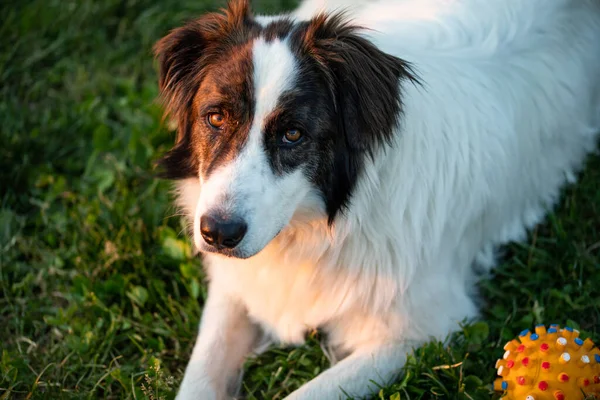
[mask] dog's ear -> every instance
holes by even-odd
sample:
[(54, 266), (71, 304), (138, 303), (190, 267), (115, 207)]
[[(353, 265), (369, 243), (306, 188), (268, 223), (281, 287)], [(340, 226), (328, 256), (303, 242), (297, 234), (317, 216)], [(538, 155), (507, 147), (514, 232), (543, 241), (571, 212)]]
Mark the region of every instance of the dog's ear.
[(197, 165), (192, 162), (191, 151), (190, 134), (194, 121), (194, 116), (191, 112), (194, 98), (205, 75), (207, 67), (230, 48), (247, 38), (248, 31), (254, 27), (249, 0), (230, 0), (226, 8), (219, 12), (209, 13), (180, 27), (173, 30), (154, 45), (154, 52), (158, 62), (159, 73), (158, 80), (160, 93), (165, 109), (165, 117), (170, 116), (177, 124), (177, 137), (175, 147), (158, 162), (166, 169), (162, 176), (173, 179), (178, 179), (198, 175)]
[(330, 223), (332, 223), (338, 210), (343, 209), (347, 204), (366, 157), (373, 156), (375, 150), (378, 146), (390, 141), (401, 114), (401, 102), (400, 83), (402, 79), (416, 80), (409, 66), (405, 61), (385, 53), (360, 34), (361, 28), (348, 23), (342, 13), (330, 15), (321, 14), (309, 21), (298, 38), (302, 52), (316, 61), (326, 78), (335, 107), (337, 129), (333, 167), (334, 174), (326, 200)]
[(362, 28), (351, 24), (345, 18), (343, 13), (329, 15), (321, 14), (313, 18), (308, 24), (301, 37), (303, 49), (320, 64), (327, 77), (335, 100), (337, 113), (341, 118), (342, 130), (346, 136), (350, 149), (372, 151), (374, 146), (390, 139), (401, 112), (400, 79), (416, 80), (407, 62), (383, 52), (361, 34)]
[(219, 12), (209, 13), (180, 27), (173, 30), (154, 45), (154, 52), (159, 64), (159, 86), (167, 111), (174, 117), (179, 118), (181, 112), (185, 110), (192, 100), (203, 77), (203, 73), (208, 65), (215, 60), (217, 53), (237, 43), (245, 38), (247, 32), (253, 25), (249, 0), (230, 0), (226, 8)]

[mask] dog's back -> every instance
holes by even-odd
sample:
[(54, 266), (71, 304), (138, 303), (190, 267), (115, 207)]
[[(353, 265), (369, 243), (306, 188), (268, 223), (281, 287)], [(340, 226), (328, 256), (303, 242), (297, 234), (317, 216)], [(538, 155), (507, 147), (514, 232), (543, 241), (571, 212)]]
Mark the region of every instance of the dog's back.
[[(406, 102), (405, 134), (430, 135), (416, 140), (448, 143), (433, 156), (450, 171), (462, 171), (454, 177), (454, 193), (448, 200), (456, 205), (450, 212), (456, 223), (481, 216), (483, 223), (477, 221), (471, 241), (483, 236), (495, 244), (524, 239), (525, 230), (540, 222), (548, 208), (554, 204), (565, 181), (573, 182), (586, 154), (595, 148), (600, 127), (600, 2), (579, 0), (482, 2), (475, 0), (459, 2), (440, 1), (430, 2), (442, 5), (432, 19), (422, 18), (408, 24), (402, 23), (391, 24), (373, 35), (375, 42), (384, 50), (412, 61), (423, 76), (424, 88), (410, 88), (412, 95)], [(365, 8), (363, 22), (376, 29), (370, 19), (381, 13)], [(408, 7), (409, 0), (397, 3)]]

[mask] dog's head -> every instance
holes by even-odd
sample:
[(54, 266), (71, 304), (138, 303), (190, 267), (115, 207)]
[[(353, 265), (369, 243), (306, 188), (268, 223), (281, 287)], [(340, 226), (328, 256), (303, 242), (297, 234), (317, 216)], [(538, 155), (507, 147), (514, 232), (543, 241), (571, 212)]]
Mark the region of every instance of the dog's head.
[(177, 142), (161, 161), (167, 178), (174, 179), (196, 178), (202, 187), (194, 213), (194, 240), (200, 250), (242, 258), (250, 257), (263, 249), (290, 221), (294, 213), (317, 198), (324, 218), (330, 223), (348, 206), (365, 158), (373, 155), (374, 150), (391, 138), (401, 110), (399, 79), (412, 77), (405, 62), (382, 52), (359, 34), (359, 29), (347, 22), (341, 14), (316, 16), (311, 21), (295, 21), (287, 17), (273, 19), (253, 18), (247, 0), (232, 0), (222, 12), (208, 14), (173, 31), (154, 46), (160, 69), (159, 84), (168, 112), (178, 123)]

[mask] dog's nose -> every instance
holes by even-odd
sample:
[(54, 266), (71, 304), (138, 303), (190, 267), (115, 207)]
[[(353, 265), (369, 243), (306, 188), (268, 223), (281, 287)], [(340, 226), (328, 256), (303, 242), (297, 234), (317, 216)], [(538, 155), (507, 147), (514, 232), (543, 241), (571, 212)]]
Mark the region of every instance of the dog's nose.
[(218, 249), (225, 248), (231, 249), (237, 246), (243, 239), (247, 230), (247, 225), (243, 220), (235, 219), (224, 219), (221, 217), (214, 215), (203, 215), (200, 220), (200, 231), (202, 236), (206, 243), (215, 247)]

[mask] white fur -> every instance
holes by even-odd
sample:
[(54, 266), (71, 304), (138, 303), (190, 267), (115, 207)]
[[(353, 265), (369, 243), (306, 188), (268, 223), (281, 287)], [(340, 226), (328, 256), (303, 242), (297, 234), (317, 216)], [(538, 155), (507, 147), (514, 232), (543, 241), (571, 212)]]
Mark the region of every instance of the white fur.
[[(478, 316), (469, 294), (474, 278), (471, 265), (477, 261), (492, 267), (494, 246), (513, 240), (523, 240), (527, 230), (542, 220), (546, 210), (557, 202), (561, 186), (574, 179), (588, 152), (593, 151), (600, 127), (600, 4), (590, 0), (463, 0), (382, 0), (369, 2), (354, 1), (356, 21), (376, 30), (369, 37), (383, 50), (413, 63), (424, 85), (402, 84), (404, 111), (394, 145), (379, 152), (360, 177), (348, 214), (336, 220), (334, 231), (329, 233), (320, 200), (298, 176), (280, 188), (292, 203), (279, 207), (271, 202), (259, 221), (269, 226), (266, 238), (293, 208), (296, 212), (286, 228), (260, 252), (246, 261), (209, 254), (204, 259), (210, 279), (209, 300), (205, 306), (199, 338), (179, 393), (178, 399), (225, 399), (227, 383), (237, 378), (236, 371), (255, 344), (262, 327), (276, 340), (301, 344), (305, 330), (323, 326), (328, 332), (335, 357), (344, 359), (293, 394), (288, 399), (344, 399), (341, 389), (354, 396), (368, 396), (375, 388), (368, 380), (385, 383), (397, 376), (411, 347), (433, 338), (441, 340), (458, 327), (458, 321)], [(198, 194), (209, 190), (194, 178), (180, 183), (180, 203), (190, 215), (195, 215)], [(267, 50), (255, 54), (258, 78), (265, 71), (276, 76), (280, 58)], [(235, 187), (246, 179), (253, 182), (259, 174), (256, 170), (247, 176), (228, 172), (216, 192)], [(264, 156), (249, 143), (244, 162), (264, 164)], [(321, 3), (309, 0), (298, 10), (297, 18), (308, 18)], [(299, 190), (293, 201), (288, 197), (290, 190)], [(329, 10), (345, 4), (331, 1)], [(287, 82), (272, 79), (276, 88)]]

